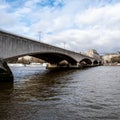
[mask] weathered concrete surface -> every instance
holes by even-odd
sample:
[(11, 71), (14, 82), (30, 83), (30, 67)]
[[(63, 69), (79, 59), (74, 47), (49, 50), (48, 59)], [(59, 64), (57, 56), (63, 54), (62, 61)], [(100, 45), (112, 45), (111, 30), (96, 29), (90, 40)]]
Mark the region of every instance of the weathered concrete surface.
[(91, 60), (93, 62), (95, 60), (100, 60), (85, 55), (68, 50), (57, 47), (43, 43), (39, 42), (26, 38), (16, 35), (6, 32), (0, 30), (0, 51), (3, 51), (1, 52), (0, 53), (0, 58), (6, 59), (14, 57), (18, 57), (28, 55), (42, 59), (48, 62), (49, 63), (58, 63), (63, 60), (67, 60), (68, 62), (72, 64), (76, 64), (83, 60), (84, 59)]
[(0, 59), (0, 82), (2, 82), (13, 81), (13, 75), (10, 69), (7, 64), (4, 60)]

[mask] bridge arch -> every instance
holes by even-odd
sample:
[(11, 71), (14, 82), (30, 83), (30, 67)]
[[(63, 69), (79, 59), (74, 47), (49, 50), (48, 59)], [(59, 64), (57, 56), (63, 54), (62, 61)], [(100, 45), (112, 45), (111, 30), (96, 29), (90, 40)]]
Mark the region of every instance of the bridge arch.
[(98, 62), (100, 66), (101, 65), (103, 64), (102, 60)]
[(92, 65), (92, 61), (90, 59), (86, 58), (82, 59), (79, 63), (82, 65)]
[(42, 59), (43, 60), (44, 60), (49, 63), (54, 63), (52, 64), (57, 63), (58, 63), (64, 60), (66, 60), (68, 63), (75, 64), (78, 62), (73, 58), (67, 55), (55, 52), (46, 52), (44, 53), (38, 53), (30, 54), (30, 56), (31, 56)]
[(67, 55), (55, 52), (40, 52), (38, 53), (32, 53), (24, 54), (12, 57), (5, 59), (7, 60), (14, 59), (24, 56), (28, 55), (34, 57), (41, 59), (49, 63), (53, 64), (57, 64), (64, 60), (65, 60), (69, 63), (72, 64), (76, 64), (77, 62), (75, 59)]
[(93, 63), (93, 65), (98, 65), (100, 63), (96, 60), (94, 60)]

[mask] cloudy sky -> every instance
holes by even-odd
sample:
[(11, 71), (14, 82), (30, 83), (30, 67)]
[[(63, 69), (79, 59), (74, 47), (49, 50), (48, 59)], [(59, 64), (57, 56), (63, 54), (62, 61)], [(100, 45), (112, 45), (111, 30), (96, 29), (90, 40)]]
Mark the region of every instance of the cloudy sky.
[(0, 0), (0, 29), (8, 31), (17, 34), (21, 35), (37, 40), (39, 40), (39, 36), (41, 40), (41, 41), (47, 43), (63, 48), (79, 52), (81, 51), (82, 52), (86, 51), (90, 49), (96, 49), (99, 53), (114, 52), (120, 51), (120, 0)]

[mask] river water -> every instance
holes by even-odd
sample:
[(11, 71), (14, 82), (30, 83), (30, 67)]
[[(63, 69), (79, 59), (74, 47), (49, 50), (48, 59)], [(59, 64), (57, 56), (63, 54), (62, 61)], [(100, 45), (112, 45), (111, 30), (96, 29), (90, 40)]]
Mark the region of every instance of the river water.
[(51, 71), (44, 69), (46, 68), (38, 66), (10, 66), (14, 74), (14, 83), (0, 83), (0, 120), (120, 120), (120, 66), (102, 66), (81, 70), (63, 70)]

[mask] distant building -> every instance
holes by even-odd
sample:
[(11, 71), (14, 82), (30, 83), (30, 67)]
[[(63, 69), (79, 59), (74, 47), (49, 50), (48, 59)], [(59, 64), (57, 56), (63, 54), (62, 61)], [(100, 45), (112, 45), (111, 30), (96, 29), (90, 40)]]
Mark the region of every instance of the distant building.
[(120, 63), (120, 54), (118, 53), (108, 53), (110, 54), (105, 54), (103, 57), (104, 62), (105, 64), (110, 63)]
[(42, 63), (46, 62), (42, 60), (34, 57), (29, 56), (26, 56), (18, 58), (18, 61), (16, 62), (25, 64), (36, 63)]
[(89, 50), (84, 54), (90, 57), (96, 58), (97, 59), (101, 59), (101, 57), (95, 49), (90, 49), (92, 50)]

